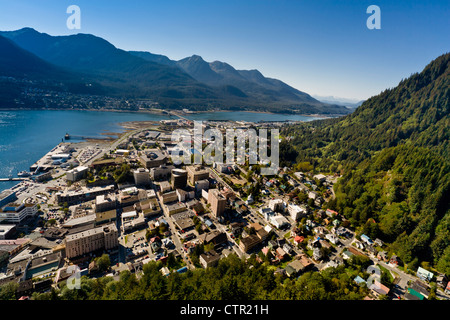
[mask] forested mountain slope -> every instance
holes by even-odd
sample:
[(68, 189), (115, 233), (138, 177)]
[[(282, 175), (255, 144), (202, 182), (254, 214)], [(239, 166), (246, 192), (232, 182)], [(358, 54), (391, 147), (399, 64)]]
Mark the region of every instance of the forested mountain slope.
[(401, 81), (398, 86), (369, 99), (352, 114), (341, 118), (317, 121), (289, 127), (282, 133), (291, 139), (292, 149), (285, 152), (297, 156), (297, 162), (310, 162), (318, 172), (339, 172), (344, 175), (335, 186), (336, 199), (328, 204), (345, 215), (358, 230), (374, 238), (378, 237), (389, 243), (389, 252), (397, 254), (409, 267), (416, 268), (422, 262), (450, 275), (450, 180), (449, 111), (450, 89), (450, 54), (445, 54), (433, 61), (421, 72)]

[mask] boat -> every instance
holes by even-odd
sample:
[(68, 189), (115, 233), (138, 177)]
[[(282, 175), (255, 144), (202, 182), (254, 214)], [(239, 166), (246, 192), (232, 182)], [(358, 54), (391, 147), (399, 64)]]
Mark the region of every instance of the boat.
[(31, 175), (29, 172), (25, 171), (22, 171), (18, 173), (17, 176), (20, 177), (27, 177)]
[(67, 132), (64, 137), (67, 141), (68, 140), (70, 139), (70, 136)]

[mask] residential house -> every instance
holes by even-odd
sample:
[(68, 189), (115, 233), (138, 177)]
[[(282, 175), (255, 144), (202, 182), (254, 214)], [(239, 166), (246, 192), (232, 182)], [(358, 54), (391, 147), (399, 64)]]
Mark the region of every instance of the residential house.
[(297, 245), (301, 244), (304, 240), (304, 237), (302, 236), (297, 236), (299, 235), (295, 236), (294, 241), (295, 244)]
[(292, 250), (292, 248), (287, 242), (283, 245), (283, 249), (287, 254), (291, 254)]
[(384, 261), (388, 261), (388, 256), (386, 251), (379, 251), (377, 255), (377, 259)]
[(277, 259), (280, 259), (278, 260), (283, 261), (285, 257), (286, 259), (287, 254), (286, 253), (283, 249), (283, 248), (280, 247), (276, 249), (276, 255)]
[(391, 256), (391, 257), (389, 261), (389, 264), (394, 266), (398, 266), (400, 262), (400, 259), (395, 255)]
[(376, 244), (381, 247), (385, 244), (384, 243), (381, 239), (377, 238), (374, 240), (375, 244)]
[(423, 280), (428, 282), (432, 280), (434, 276), (435, 275), (431, 272), (421, 267), (419, 267), (416, 273), (417, 277), (418, 277)]
[(370, 285), (369, 288), (376, 297), (378, 297), (381, 295), (388, 295), (390, 290), (389, 288), (388, 288), (377, 280), (375, 280), (374, 279), (373, 284)]
[(200, 255), (199, 260), (201, 264), (205, 269), (209, 267), (212, 267), (216, 265), (220, 259), (220, 254), (213, 250), (211, 250)]
[(450, 280), (447, 284), (447, 285), (444, 291), (446, 294), (450, 294)]
[(324, 236), (326, 237), (325, 238), (335, 245), (336, 245), (340, 242), (338, 237), (334, 234), (328, 234)]
[(349, 252), (351, 251), (345, 250), (342, 253), (342, 255), (345, 260), (350, 259), (353, 255), (353, 253)]
[(303, 271), (305, 268), (301, 261), (299, 260), (294, 260), (287, 265), (285, 269), (286, 274), (288, 277), (295, 276), (299, 273)]
[(354, 280), (358, 285), (366, 284), (366, 281), (358, 275)]
[(320, 248), (314, 248), (313, 251), (313, 259), (317, 261), (321, 260), (323, 257), (322, 250), (321, 252)]
[(447, 285), (448, 281), (448, 280), (445, 274), (439, 274), (436, 278), (436, 282), (438, 286), (439, 286), (443, 289), (445, 289)]
[(373, 244), (373, 242), (367, 235), (363, 234), (362, 236), (361, 234), (361, 240), (365, 242), (366, 244), (371, 245)]
[(326, 210), (325, 214), (330, 218), (331, 218), (335, 217), (339, 215), (338, 212), (335, 211), (330, 209), (326, 209)]
[(416, 292), (420, 293), (424, 298), (428, 299), (429, 295), (430, 295), (429, 286), (422, 282), (418, 280), (416, 280), (410, 287), (410, 289), (414, 290)]

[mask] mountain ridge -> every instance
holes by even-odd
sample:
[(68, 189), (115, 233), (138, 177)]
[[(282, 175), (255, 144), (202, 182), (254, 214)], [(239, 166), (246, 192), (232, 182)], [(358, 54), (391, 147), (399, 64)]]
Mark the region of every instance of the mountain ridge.
[(309, 122), (291, 126), (281, 132), (282, 136), (289, 137), (289, 143), (284, 142), (280, 144), (286, 154), (292, 154), (298, 170), (312, 164), (315, 172), (341, 173), (341, 177), (334, 186), (335, 198), (327, 203), (328, 207), (341, 213), (350, 223), (358, 235), (365, 234), (374, 239), (379, 238), (384, 241), (390, 255), (396, 255), (411, 271), (422, 265), (450, 275), (450, 204), (448, 200), (450, 196), (450, 128), (450, 53), (446, 53), (433, 60), (420, 72), (400, 81), (396, 87), (385, 90), (378, 95), (368, 99), (351, 114), (340, 118)]

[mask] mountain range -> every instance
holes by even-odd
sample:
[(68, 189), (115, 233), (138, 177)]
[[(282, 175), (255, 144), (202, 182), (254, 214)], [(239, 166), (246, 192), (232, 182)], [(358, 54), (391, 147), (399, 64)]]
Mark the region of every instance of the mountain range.
[[(266, 78), (258, 70), (237, 70), (225, 62), (216, 61), (209, 63), (196, 55), (177, 61), (172, 60), (165, 56), (148, 52), (126, 51), (119, 49), (104, 39), (90, 34), (78, 34), (66, 36), (53, 36), (39, 32), (31, 28), (25, 28), (15, 31), (0, 31), (0, 74), (5, 76), (20, 77), (28, 77), (47, 82), (51, 79), (67, 92), (86, 93), (112, 96), (130, 99), (149, 99), (166, 108), (183, 108), (188, 107), (193, 110), (227, 109), (232, 110), (251, 110), (289, 113), (342, 115), (350, 113), (351, 109), (335, 104), (324, 103), (276, 79)], [(15, 51), (21, 54), (7, 54)]]
[(368, 99), (352, 113), (343, 117), (303, 123), (287, 127), (280, 133), (291, 140), (280, 144), (280, 149), (290, 156), (297, 170), (313, 166), (315, 172), (339, 173), (343, 175), (333, 187), (336, 198), (328, 203), (328, 207), (341, 213), (359, 234), (365, 234), (374, 239), (379, 238), (385, 242), (384, 250), (388, 251), (390, 256), (395, 255), (411, 270), (417, 270), (418, 266), (450, 275), (450, 168), (450, 53), (446, 53), (429, 63), (422, 72), (413, 74), (396, 86)]

